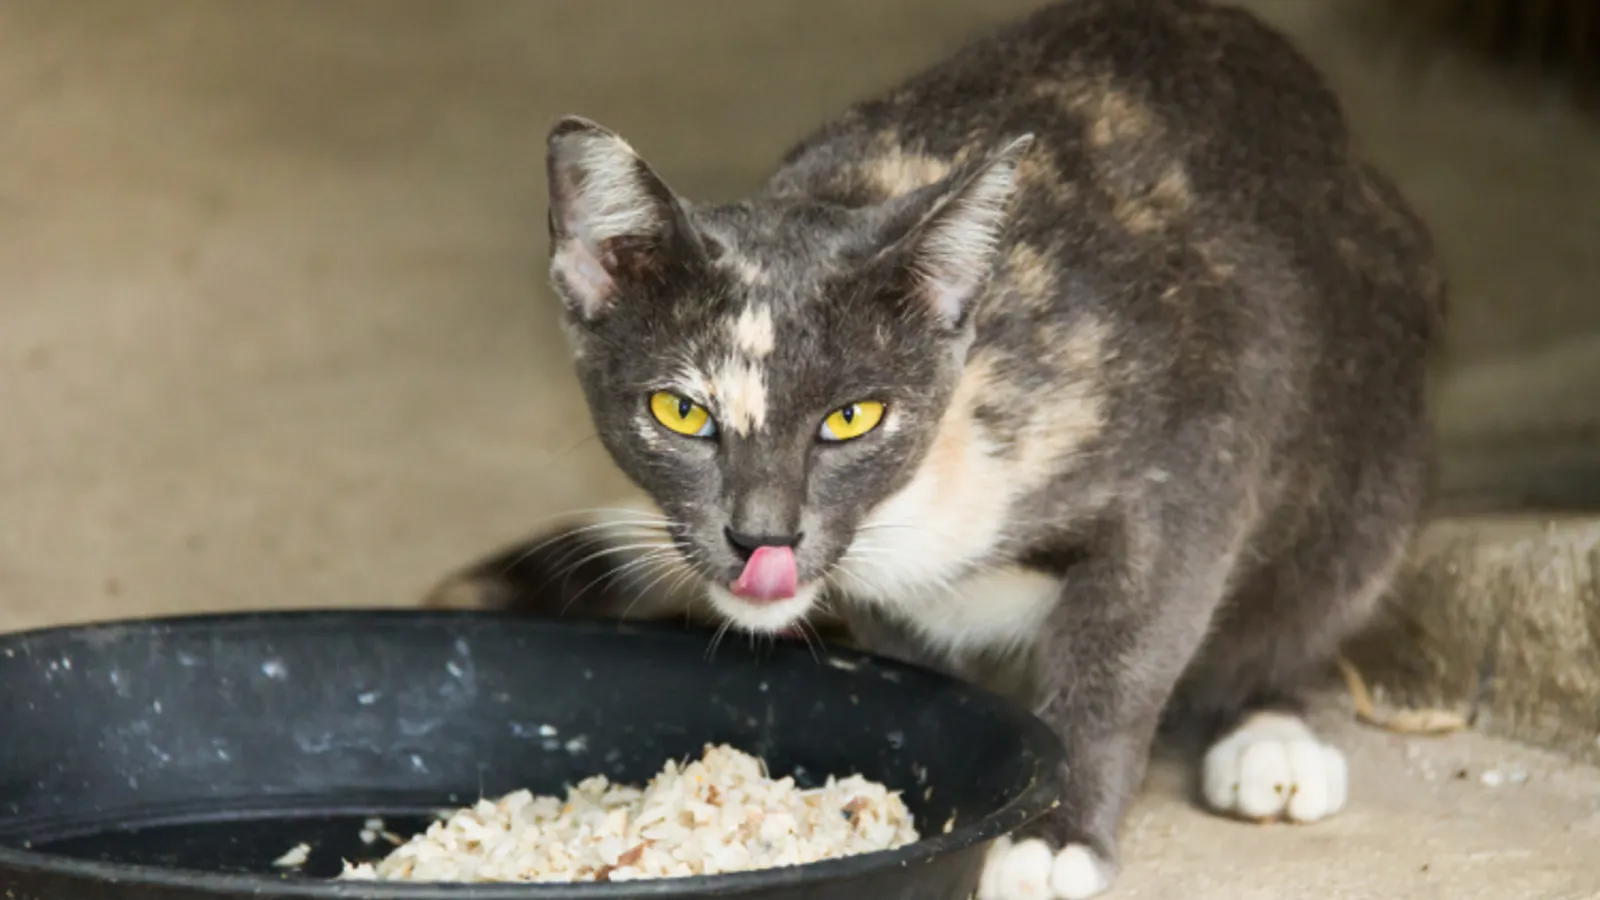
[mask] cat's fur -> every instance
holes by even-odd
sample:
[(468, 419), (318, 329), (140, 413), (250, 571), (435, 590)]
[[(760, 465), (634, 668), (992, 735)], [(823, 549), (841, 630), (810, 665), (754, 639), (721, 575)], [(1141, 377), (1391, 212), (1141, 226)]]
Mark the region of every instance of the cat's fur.
[[(664, 511), (683, 565), (708, 587), (712, 609), (753, 630), (779, 629), (827, 597), (856, 640), (872, 649), (951, 669), (1026, 698), (1061, 733), (1072, 763), (1064, 799), (1031, 841), (1001, 848), (991, 862), (984, 895), (1087, 897), (1109, 886), (1117, 865), (1117, 831), (1163, 711), (1208, 724), (1217, 740), (1205, 764), (1205, 796), (1224, 812), (1312, 821), (1343, 803), (1343, 762), (1293, 715), (1302, 690), (1367, 616), (1401, 557), (1424, 493), (1430, 439), (1423, 405), (1427, 357), (1444, 315), (1444, 292), (1429, 236), (1390, 182), (1355, 154), (1337, 100), (1289, 43), (1247, 14), (1196, 0), (1079, 0), (1048, 6), (837, 118), (796, 147), (759, 193), (737, 204), (698, 206), (675, 196), (622, 139), (586, 120), (565, 119), (550, 132), (552, 274), (599, 437), (623, 471)], [(600, 528), (544, 547), (524, 546), (460, 573), (434, 599), (560, 610), (579, 592), (542, 592), (544, 577), (616, 540)], [(802, 587), (797, 599), (757, 607), (728, 593), (742, 561), (725, 539), (725, 531), (794, 537)], [(719, 419), (717, 439), (681, 438), (651, 420), (645, 398), (664, 387), (702, 401)], [(832, 408), (869, 398), (890, 409), (878, 431), (846, 444), (819, 444), (816, 429)], [(574, 574), (588, 612), (621, 614), (636, 592), (604, 581), (612, 563)]]

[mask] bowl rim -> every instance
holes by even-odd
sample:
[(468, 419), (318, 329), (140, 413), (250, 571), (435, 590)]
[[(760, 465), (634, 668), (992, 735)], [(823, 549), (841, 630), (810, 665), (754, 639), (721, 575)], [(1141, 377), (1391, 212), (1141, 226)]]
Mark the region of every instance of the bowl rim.
[[(998, 694), (943, 673), (852, 648), (825, 645), (815, 651), (819, 666), (835, 661), (901, 673), (926, 682), (942, 682), (1006, 724), (1035, 759), (1031, 781), (984, 817), (899, 848), (804, 864), (729, 873), (616, 882), (509, 882), (491, 883), (289, 880), (266, 873), (231, 873), (83, 859), (0, 845), (0, 871), (84, 882), (227, 895), (308, 898), (377, 897), (401, 900), (447, 897), (502, 900), (598, 900), (642, 896), (689, 897), (727, 895), (800, 884), (836, 883), (878, 871), (924, 863), (996, 839), (1032, 821), (1059, 804), (1066, 762), (1065, 748), (1058, 736), (1037, 716)], [(696, 633), (672, 622), (542, 618), (522, 613), (488, 610), (444, 610), (398, 607), (293, 607), (231, 612), (207, 612), (96, 620), (0, 633), (0, 648), (37, 640), (128, 630), (231, 628), (301, 621), (356, 624), (389, 621), (505, 620), (523, 628), (558, 630), (565, 633), (648, 634), (664, 639), (690, 638)]]

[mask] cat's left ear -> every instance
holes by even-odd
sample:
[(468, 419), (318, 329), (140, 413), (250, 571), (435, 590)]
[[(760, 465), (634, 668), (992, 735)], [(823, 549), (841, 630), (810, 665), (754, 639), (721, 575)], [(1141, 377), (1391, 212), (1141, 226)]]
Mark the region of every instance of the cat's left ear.
[(911, 280), (909, 287), (916, 300), (927, 304), (941, 323), (953, 330), (965, 324), (973, 302), (980, 296), (991, 275), (999, 245), (1011, 220), (1018, 168), (1035, 140), (1029, 133), (1013, 140), (951, 182), (918, 222), (897, 242), (892, 254)]
[(694, 241), (680, 200), (621, 136), (587, 119), (566, 116), (553, 126), (547, 138), (551, 280), (569, 311), (587, 321), (603, 313), (628, 287), (667, 278), (669, 268)]

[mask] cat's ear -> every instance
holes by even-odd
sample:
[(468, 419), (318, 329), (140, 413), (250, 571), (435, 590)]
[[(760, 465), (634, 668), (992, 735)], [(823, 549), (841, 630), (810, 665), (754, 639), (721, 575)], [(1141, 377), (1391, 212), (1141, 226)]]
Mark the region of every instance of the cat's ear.
[(674, 253), (680, 251), (689, 234), (681, 202), (623, 138), (591, 121), (577, 117), (565, 117), (552, 126), (547, 139), (551, 279), (567, 308), (585, 321), (604, 312), (630, 282), (662, 279)]
[(897, 243), (893, 254), (902, 267), (914, 300), (926, 304), (942, 324), (955, 330), (964, 324), (973, 302), (980, 296), (992, 273), (999, 245), (1010, 222), (1019, 166), (1035, 139), (1030, 133), (1010, 141), (973, 168), (951, 180), (915, 225)]

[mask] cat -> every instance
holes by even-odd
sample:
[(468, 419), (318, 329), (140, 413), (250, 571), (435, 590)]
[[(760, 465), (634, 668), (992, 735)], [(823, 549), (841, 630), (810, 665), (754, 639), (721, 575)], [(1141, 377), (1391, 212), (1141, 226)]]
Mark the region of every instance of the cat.
[[(1424, 382), (1447, 308), (1429, 231), (1389, 179), (1355, 151), (1338, 99), (1289, 40), (1248, 13), (1200, 0), (1077, 0), (1049, 5), (985, 35), (879, 97), (858, 103), (796, 145), (753, 196), (710, 206), (679, 196), (619, 134), (581, 117), (562, 118), (548, 133), (550, 272), (581, 385), (605, 450), (659, 512), (627, 513), (503, 551), (447, 578), (428, 604), (516, 607), (552, 614), (661, 615), (694, 604), (702, 616), (761, 634), (802, 627), (823, 608), (862, 647), (971, 678), (1027, 702), (1064, 740), (1071, 763), (1059, 808), (989, 854), (979, 893), (986, 900), (1091, 897), (1110, 889), (1120, 869), (1118, 832), (1160, 727), (1203, 729), (1199, 793), (1214, 811), (1251, 820), (1317, 821), (1340, 811), (1348, 798), (1346, 760), (1302, 719), (1303, 696), (1384, 593), (1418, 522), (1433, 463)], [(628, 585), (625, 569), (660, 573)]]

